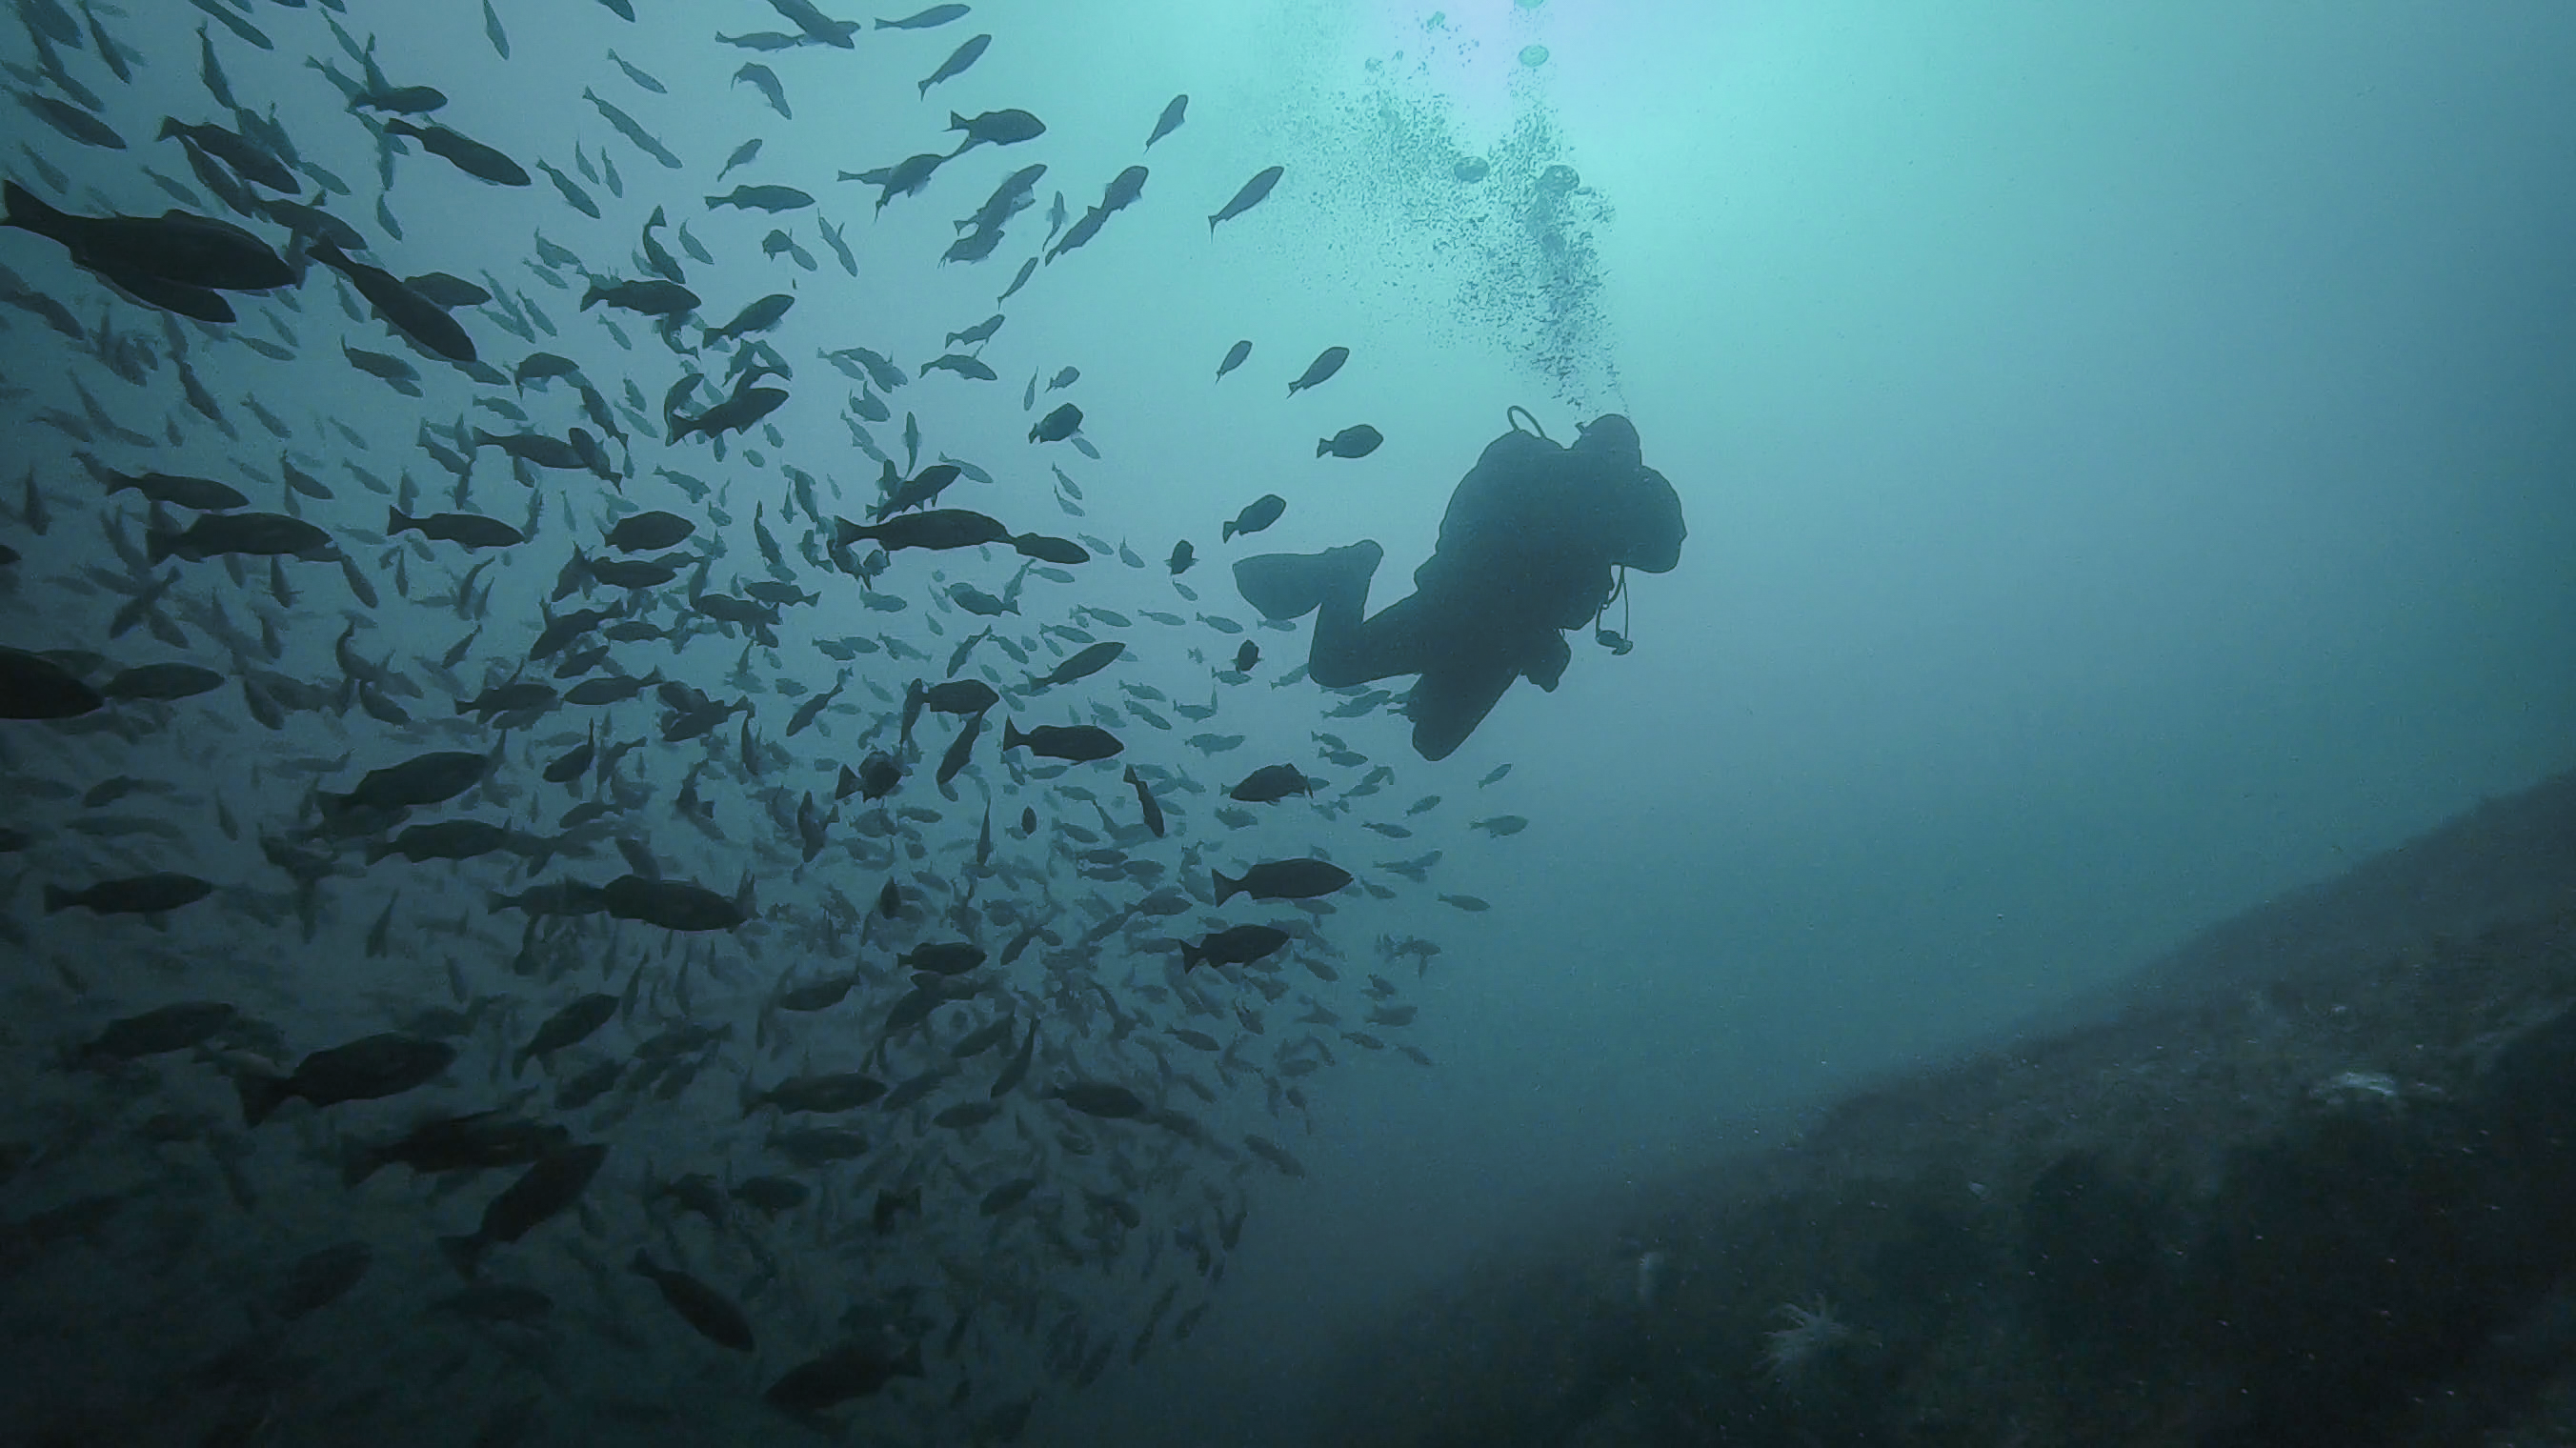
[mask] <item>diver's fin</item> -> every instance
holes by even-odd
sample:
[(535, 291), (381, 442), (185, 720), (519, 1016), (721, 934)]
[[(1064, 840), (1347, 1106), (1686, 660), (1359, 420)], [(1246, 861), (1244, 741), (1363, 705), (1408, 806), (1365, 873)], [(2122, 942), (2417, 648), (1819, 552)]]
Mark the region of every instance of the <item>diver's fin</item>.
[(1294, 620), (1316, 609), (1327, 596), (1340, 589), (1356, 587), (1364, 599), (1366, 587), (1383, 557), (1383, 549), (1373, 541), (1367, 541), (1315, 554), (1268, 554), (1240, 560), (1233, 566), (1237, 587), (1244, 600), (1271, 621)]

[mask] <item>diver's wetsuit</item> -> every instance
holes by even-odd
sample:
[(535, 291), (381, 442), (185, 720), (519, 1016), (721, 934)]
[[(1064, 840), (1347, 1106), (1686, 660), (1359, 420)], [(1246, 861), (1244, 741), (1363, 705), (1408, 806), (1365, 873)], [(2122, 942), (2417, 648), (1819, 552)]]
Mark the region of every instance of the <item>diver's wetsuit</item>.
[(1246, 599), (1272, 619), (1317, 610), (1308, 674), (1319, 685), (1343, 687), (1410, 673), (1421, 676), (1408, 704), (1416, 748), (1428, 760), (1442, 759), (1463, 742), (1517, 677), (1554, 690), (1571, 656), (1561, 631), (1586, 625), (1610, 596), (1614, 564), (1660, 574), (1676, 567), (1685, 533), (1678, 497), (1662, 475), (1643, 466), (1634, 428), (1615, 413), (1595, 420), (1570, 449), (1517, 429), (1493, 441), (1452, 495), (1434, 555), (1415, 571), (1416, 592), (1372, 617), (1364, 617), (1369, 583), (1382, 552), (1373, 541), (1309, 556), (1270, 555), (1240, 561), (1235, 574)]

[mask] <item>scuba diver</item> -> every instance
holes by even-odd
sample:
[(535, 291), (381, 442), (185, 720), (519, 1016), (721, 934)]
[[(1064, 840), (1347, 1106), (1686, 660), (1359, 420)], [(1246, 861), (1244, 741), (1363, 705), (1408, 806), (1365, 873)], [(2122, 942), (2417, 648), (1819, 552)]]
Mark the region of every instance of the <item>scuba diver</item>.
[[(1584, 427), (1570, 448), (1547, 438), (1523, 409), (1513, 408), (1512, 429), (1490, 443), (1449, 500), (1433, 555), (1414, 572), (1415, 593), (1366, 618), (1367, 593), (1384, 551), (1371, 539), (1318, 554), (1269, 554), (1242, 559), (1234, 567), (1238, 591), (1265, 618), (1282, 621), (1317, 612), (1307, 671), (1315, 683), (1336, 689), (1399, 675), (1420, 675), (1406, 703), (1416, 749), (1427, 760), (1440, 760), (1458, 748), (1518, 677), (1553, 692), (1572, 656), (1562, 631), (1596, 621), (1626, 585), (1613, 568), (1665, 574), (1677, 565), (1685, 531), (1678, 497), (1665, 477), (1643, 465), (1638, 435), (1626, 417), (1607, 413)], [(1601, 642), (1624, 654), (1628, 641), (1602, 629)]]

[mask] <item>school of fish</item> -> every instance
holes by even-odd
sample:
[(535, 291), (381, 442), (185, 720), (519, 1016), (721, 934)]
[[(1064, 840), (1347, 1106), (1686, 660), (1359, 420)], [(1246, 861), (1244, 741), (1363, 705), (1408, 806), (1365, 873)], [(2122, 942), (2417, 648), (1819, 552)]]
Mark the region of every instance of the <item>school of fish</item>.
[[(1488, 909), (1474, 894), (1421, 892), (1444, 861), (1430, 793), (1388, 818), (1398, 775), (1331, 732), (1401, 702), (1384, 688), (1316, 694), (1182, 577), (1201, 555), (1270, 528), (1292, 504), (1274, 492), (1138, 550), (1086, 530), (1117, 493), (1063, 338), (1005, 337), (1007, 311), (920, 336), (874, 334), (860, 281), (1015, 256), (994, 307), (1052, 283), (1129, 208), (1181, 208), (1219, 245), (1295, 194), (1295, 166), (1265, 166), (1227, 197), (1162, 196), (1146, 172), (1223, 115), (1178, 95), (1128, 137), (1079, 139), (1129, 161), (1030, 219), (1054, 166), (1095, 163), (1022, 108), (934, 108), (1009, 44), (960, 3), (861, 22), (794, 0), (722, 8), (504, 0), (440, 7), (488, 74), (415, 73), (409, 9), (352, 0), (190, 0), (193, 9), (19, 0), (0, 294), (12, 364), (0, 386), (21, 449), (0, 532), (0, 767), (6, 767), (11, 1108), (0, 1119), (0, 1292), (47, 1340), (11, 1340), (13, 1440), (200, 1442), (738, 1442), (786, 1423), (919, 1443), (1010, 1443), (1045, 1403), (1196, 1329), (1272, 1183), (1309, 1174), (1288, 1143), (1314, 1128), (1305, 1078), (1364, 1056), (1433, 1061), (1409, 1040), (1401, 963), (1424, 975), (1441, 947), (1411, 931), (1351, 932), (1343, 907)], [(775, 168), (782, 128), (828, 125), (833, 89), (916, 90), (914, 155), (829, 176)], [(993, 386), (1018, 345), (1026, 436), (942, 428), (935, 389)], [(877, 245), (873, 216), (991, 185), (943, 254)], [(492, 108), (495, 85), (575, 89), (601, 129), (535, 135)], [(1311, 724), (1312, 758), (1245, 759), (1246, 721), (1288, 713)], [(1320, 437), (1315, 452), (1365, 468), (1382, 435), (1364, 421)], [(1286, 386), (1329, 396), (1352, 351), (1332, 345)], [(704, 73), (639, 66), (683, 32)], [(766, 136), (710, 145), (707, 116), (748, 117)], [(589, 37), (577, 55), (529, 44), (570, 28)], [(1529, 821), (1497, 813), (1469, 827), (1500, 840)]]

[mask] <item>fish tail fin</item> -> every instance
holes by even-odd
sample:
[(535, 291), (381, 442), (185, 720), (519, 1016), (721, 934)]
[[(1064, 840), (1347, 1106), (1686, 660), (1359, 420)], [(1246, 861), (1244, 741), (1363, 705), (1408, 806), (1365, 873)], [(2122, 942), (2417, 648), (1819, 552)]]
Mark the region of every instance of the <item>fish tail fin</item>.
[(460, 1275), (471, 1278), (476, 1275), (482, 1253), (487, 1243), (479, 1233), (474, 1235), (439, 1237), (439, 1246)]
[(236, 1076), (235, 1081), (245, 1125), (254, 1127), (265, 1121), (289, 1096), (286, 1079), (254, 1072), (246, 1072)]
[(354, 1188), (370, 1178), (383, 1164), (383, 1158), (375, 1149), (353, 1143), (344, 1152), (341, 1165), (341, 1171), (344, 1187)]
[(0, 185), (0, 224), (46, 233), (46, 229), (64, 219), (65, 214), (46, 203), (14, 180)]
[(1206, 962), (1208, 958), (1205, 949), (1187, 942), (1182, 942), (1182, 951), (1183, 967), (1185, 972)]
[(1004, 738), (1002, 748), (1007, 749), (1018, 747), (1027, 742), (1028, 736), (1017, 729), (1015, 721), (1006, 719)]
[(1330, 451), (1332, 440), (1328, 438), (1319, 438), (1316, 445), (1315, 456), (1319, 458), (1326, 455)]
[(1229, 542), (1235, 533), (1235, 525), (1230, 521), (1221, 526), (1221, 542)]
[(905, 1352), (894, 1365), (894, 1372), (899, 1375), (920, 1378), (926, 1376), (920, 1341), (916, 1340), (909, 1344)]
[(58, 885), (50, 885), (44, 886), (44, 914), (51, 915), (58, 913), (76, 903), (74, 892)]
[(971, 123), (961, 114), (951, 110), (950, 119), (947, 129), (953, 131), (970, 129)]
[(1243, 888), (1241, 880), (1230, 881), (1220, 872), (1212, 871), (1213, 886), (1217, 895), (1217, 904), (1222, 905)]
[(174, 117), (164, 116), (155, 139), (165, 140), (184, 135), (182, 124)]
[(386, 530), (389, 535), (408, 531), (419, 526), (418, 520), (407, 515), (398, 508), (390, 507)]
[(645, 1249), (638, 1247), (630, 1263), (630, 1270), (637, 1275), (658, 1280), (658, 1270)]
[(147, 558), (151, 564), (158, 565), (174, 553), (178, 545), (178, 534), (171, 530), (148, 530), (147, 535)]

